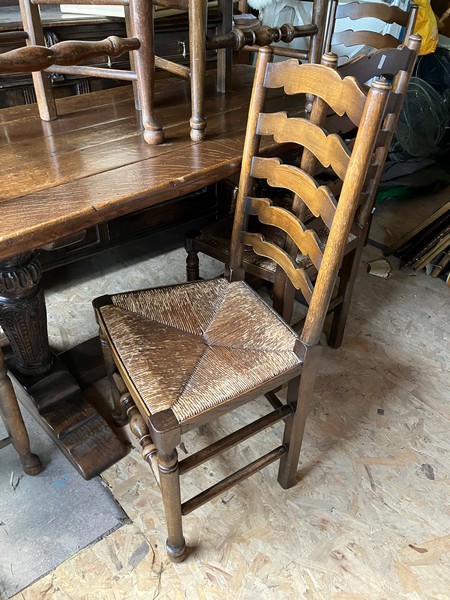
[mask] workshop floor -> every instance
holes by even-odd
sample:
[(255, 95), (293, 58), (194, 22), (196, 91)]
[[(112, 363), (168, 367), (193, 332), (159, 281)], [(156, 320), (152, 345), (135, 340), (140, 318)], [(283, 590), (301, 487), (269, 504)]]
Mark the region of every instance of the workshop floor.
[[(252, 599), (259, 598), (327, 600), (422, 599), (442, 600), (450, 598), (449, 439), (449, 323), (450, 293), (444, 282), (410, 270), (399, 271), (396, 259), (390, 258), (394, 272), (388, 280), (368, 274), (366, 262), (381, 256), (380, 250), (370, 246), (366, 248), (355, 291), (344, 344), (338, 351), (325, 347), (316, 386), (313, 407), (307, 426), (297, 485), (286, 492), (276, 483), (276, 466), (269, 467), (185, 518), (185, 535), (193, 552), (183, 564), (172, 565), (164, 553), (165, 528), (161, 500), (153, 478), (136, 449), (102, 476), (131, 521), (103, 539), (81, 551), (14, 598), (22, 600), (116, 599)], [(101, 256), (46, 275), (50, 338), (54, 346), (61, 350), (97, 333), (89, 300), (106, 292), (184, 280), (184, 254), (182, 238), (164, 235)], [(381, 204), (377, 211), (371, 237), (387, 246), (443, 204), (443, 197)], [(214, 461), (186, 476), (186, 492), (189, 496), (203, 484), (230, 472), (232, 464), (266, 449), (279, 439), (278, 429), (260, 434), (258, 440), (228, 452), (226, 460)], [(217, 428), (223, 430), (227, 422), (242, 423), (259, 411), (259, 407), (249, 406), (242, 415), (224, 417)], [(191, 435), (185, 443), (188, 450), (197, 445), (200, 435)], [(205, 260), (207, 276), (220, 272), (217, 266)], [(203, 440), (217, 432), (208, 427), (202, 433)], [(105, 391), (101, 386), (91, 394), (96, 399)]]

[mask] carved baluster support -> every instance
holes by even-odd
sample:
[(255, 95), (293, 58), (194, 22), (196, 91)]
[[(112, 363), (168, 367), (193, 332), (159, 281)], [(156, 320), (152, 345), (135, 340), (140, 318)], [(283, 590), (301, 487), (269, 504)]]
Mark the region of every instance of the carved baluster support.
[(39, 286), (42, 273), (42, 269), (38, 260), (29, 252), (0, 262), (0, 324), (9, 340), (14, 354), (15, 366), (19, 372), (28, 375), (38, 375), (46, 372), (51, 368), (53, 361), (48, 342), (46, 309), (43, 292)]

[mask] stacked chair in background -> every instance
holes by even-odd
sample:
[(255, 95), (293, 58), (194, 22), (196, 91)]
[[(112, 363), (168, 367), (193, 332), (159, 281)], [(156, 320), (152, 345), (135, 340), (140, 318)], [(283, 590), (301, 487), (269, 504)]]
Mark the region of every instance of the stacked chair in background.
[[(25, 39), (28, 47), (0, 55), (0, 73), (32, 72), (40, 115), (43, 120), (52, 120), (58, 117), (49, 73), (64, 75), (89, 76), (133, 82), (136, 108), (140, 109), (144, 140), (150, 144), (160, 144), (164, 139), (163, 129), (155, 115), (155, 67), (190, 81), (191, 103), (190, 135), (193, 141), (200, 141), (205, 137), (206, 121), (204, 110), (204, 92), (207, 48), (218, 50), (218, 90), (224, 92), (230, 79), (230, 50), (267, 44), (279, 39), (301, 37), (310, 39), (309, 51), (303, 54), (303, 59), (318, 63), (322, 52), (328, 7), (328, 0), (313, 0), (312, 23), (299, 27), (288, 23), (279, 28), (258, 27), (255, 31), (245, 32), (233, 27), (232, 12), (233, 0), (219, 0), (222, 19), (217, 35), (207, 38), (207, 0), (159, 0), (154, 4), (187, 11), (189, 19), (189, 66), (182, 65), (155, 55), (153, 12), (153, 2), (146, 0), (83, 0), (83, 4), (98, 6), (113, 4), (123, 6), (127, 32), (126, 39), (113, 36), (101, 41), (64, 41), (46, 49), (39, 5), (66, 5), (70, 0), (20, 0), (24, 32), (15, 33), (17, 39)], [(130, 53), (131, 70), (94, 67), (83, 63), (96, 57), (118, 56), (126, 52)]]
[[(327, 30), (325, 35), (324, 50), (326, 52), (342, 47), (338, 54), (343, 58), (338, 62), (344, 62), (346, 52), (355, 47), (360, 47), (358, 54), (362, 54), (361, 49), (377, 49), (394, 48), (407, 40), (414, 31), (418, 10), (418, 5), (411, 3), (407, 12), (399, 7), (382, 2), (362, 2), (354, 1), (341, 3), (337, 0), (331, 0), (329, 17), (327, 23)], [(341, 22), (347, 23), (350, 28), (339, 31), (335, 30)], [(359, 25), (358, 28), (352, 29), (354, 22)], [(367, 25), (371, 26), (373, 30), (367, 29)], [(384, 32), (390, 28), (391, 33)]]

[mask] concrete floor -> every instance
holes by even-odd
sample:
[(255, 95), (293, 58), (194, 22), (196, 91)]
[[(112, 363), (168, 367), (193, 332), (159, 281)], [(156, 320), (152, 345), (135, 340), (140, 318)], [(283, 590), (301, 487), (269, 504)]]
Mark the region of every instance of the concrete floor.
[[(172, 565), (164, 555), (164, 518), (159, 494), (153, 477), (134, 448), (128, 456), (103, 474), (103, 479), (132, 521), (79, 553), (14, 598), (22, 600), (47, 599), (191, 599), (254, 598), (355, 600), (360, 599), (450, 599), (449, 440), (449, 290), (442, 281), (409, 270), (399, 271), (396, 259), (391, 259), (394, 274), (387, 280), (368, 274), (366, 262), (382, 255), (380, 250), (368, 246), (363, 257), (343, 347), (335, 351), (325, 347), (303, 449), (297, 486), (285, 492), (276, 484), (276, 467), (270, 467), (185, 518), (185, 533), (193, 552), (184, 564)], [(165, 234), (46, 275), (50, 338), (54, 347), (61, 350), (97, 333), (89, 300), (103, 293), (184, 280), (184, 253), (181, 235), (174, 237)], [(387, 246), (445, 202), (447, 195), (379, 205), (371, 236)], [(186, 495), (230, 471), (229, 464), (245, 459), (279, 440), (279, 430), (261, 434), (256, 441), (228, 452), (226, 460), (213, 462), (186, 477)], [(259, 407), (251, 405), (238, 416), (227, 416), (214, 428), (187, 437), (186, 445), (189, 451), (204, 439), (260, 413)], [(202, 263), (206, 276), (220, 273), (220, 266), (206, 259)], [(107, 401), (104, 386), (91, 391), (93, 399)]]

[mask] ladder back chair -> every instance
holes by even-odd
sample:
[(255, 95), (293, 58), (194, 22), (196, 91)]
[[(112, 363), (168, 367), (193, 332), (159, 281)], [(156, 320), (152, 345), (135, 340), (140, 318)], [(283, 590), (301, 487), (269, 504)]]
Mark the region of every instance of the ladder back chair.
[[(361, 195), (360, 204), (345, 250), (345, 259), (339, 277), (339, 290), (333, 298), (329, 308), (334, 313), (328, 340), (329, 345), (336, 348), (341, 345), (356, 275), (363, 247), (367, 238), (371, 215), (377, 190), (385, 162), (420, 46), (420, 36), (412, 34), (405, 45), (376, 51), (368, 55), (359, 57), (339, 67), (338, 72), (343, 76), (354, 76), (362, 84), (376, 76), (384, 75), (393, 81), (391, 95), (387, 108), (383, 125), (376, 142), (376, 152)], [(187, 281), (194, 281), (200, 277), (199, 260), (199, 252), (208, 255), (224, 263), (226, 273), (230, 259), (230, 243), (233, 219), (233, 214), (199, 230), (187, 232), (185, 243), (187, 253), (186, 264)], [(271, 283), (275, 282), (276, 265), (272, 260), (259, 256), (250, 248), (245, 248), (243, 259), (247, 273), (252, 276)], [(325, 125), (326, 129), (348, 136), (359, 126), (359, 115), (341, 115), (331, 114), (326, 117)], [(297, 264), (304, 267), (313, 281), (318, 271), (310, 257), (300, 252), (296, 258)], [(312, 219), (310, 227), (318, 227), (317, 232), (322, 242), (326, 240), (328, 231), (321, 221), (315, 223)], [(285, 196), (281, 199), (274, 200), (292, 210), (292, 197)], [(282, 245), (285, 239), (279, 232), (271, 230), (272, 240)], [(339, 195), (339, 178), (333, 188), (334, 194)], [(290, 320), (289, 312), (284, 312), (285, 320)]]
[[(131, 418), (131, 428), (139, 439), (144, 457), (157, 471), (165, 510), (168, 533), (167, 550), (172, 561), (185, 558), (186, 546), (182, 529), (182, 516), (274, 461), (280, 460), (278, 480), (284, 489), (295, 485), (302, 437), (313, 389), (320, 348), (319, 339), (328, 306), (389, 96), (390, 84), (377, 79), (366, 96), (354, 78), (343, 78), (334, 70), (324, 65), (300, 64), (294, 59), (273, 64), (271, 48), (262, 48), (259, 53), (250, 105), (234, 224), (229, 278), (194, 282), (101, 297), (94, 302), (108, 372), (112, 381), (116, 420), (123, 422), (125, 409)], [(182, 502), (179, 476), (280, 420), (285, 422), (283, 437), (279, 446), (192, 498)], [(245, 266), (242, 260), (246, 245), (277, 262), (290, 281), (277, 303), (282, 307), (284, 298), (298, 288), (308, 300), (309, 307), (303, 331), (299, 336), (243, 281)], [(177, 450), (182, 434), (264, 395), (274, 409), (267, 415), (178, 462)], [(283, 187), (293, 192), (331, 229), (327, 243), (322, 245), (316, 234), (291, 212), (272, 205), (270, 198), (253, 196), (254, 180), (265, 178), (270, 186)], [(310, 119), (290, 117), (285, 113), (264, 113), (265, 99), (269, 89), (280, 87), (288, 94), (311, 94), (315, 96)], [(360, 126), (351, 151), (337, 134), (329, 135), (320, 125), (328, 106), (339, 113), (360, 114)], [(277, 157), (265, 158), (259, 154), (260, 137), (272, 135), (282, 150), (289, 143), (304, 149), (300, 167), (285, 164)], [(311, 174), (316, 160), (332, 167), (344, 181), (339, 204), (326, 186), (318, 186)], [(293, 248), (286, 251), (248, 228), (250, 216), (283, 231), (291, 240)], [(318, 270), (315, 286), (292, 257), (299, 247), (312, 258)], [(288, 401), (283, 402), (275, 392), (286, 384)]]
[[(153, 33), (153, 4), (151, 0), (83, 0), (82, 4), (103, 5), (120, 5), (124, 7), (128, 38), (113, 36), (101, 41), (63, 41), (46, 48), (39, 5), (59, 5), (69, 3), (62, 0), (19, 0), (23, 24), (28, 48), (15, 50), (0, 56), (1, 64), (6, 65), (9, 60), (10, 72), (32, 71), (33, 80), (41, 120), (49, 121), (57, 118), (56, 106), (53, 94), (50, 73), (65, 75), (92, 76), (133, 82), (136, 106), (141, 112), (144, 139), (147, 143), (156, 144), (163, 142), (163, 130), (154, 115), (154, 71), (155, 65)], [(98, 57), (115, 57), (130, 51), (130, 60), (133, 70), (103, 68), (79, 64)]]
[[(204, 112), (204, 87), (206, 64), (206, 49), (218, 49), (218, 91), (225, 92), (230, 83), (231, 57), (230, 51), (254, 44), (262, 45), (283, 39), (291, 39), (297, 37), (311, 37), (310, 51), (304, 54), (314, 62), (319, 61), (325, 32), (328, 0), (314, 0), (313, 20), (310, 25), (296, 27), (288, 24), (278, 28), (260, 27), (257, 31), (244, 33), (237, 28), (232, 29), (232, 0), (218, 0), (223, 17), (217, 35), (207, 38), (207, 0), (93, 0), (83, 0), (79, 3), (97, 6), (106, 5), (118, 5), (123, 7), (127, 29), (127, 38), (110, 37), (100, 42), (61, 42), (54, 45), (44, 53), (45, 41), (39, 6), (68, 4), (70, 0), (19, 0), (27, 44), (33, 48), (33, 52), (15, 51), (14, 60), (15, 72), (32, 71), (34, 84), (40, 115), (43, 120), (54, 120), (57, 115), (49, 74), (92, 76), (133, 82), (136, 107), (140, 110), (145, 142), (159, 145), (164, 139), (163, 128), (155, 116), (154, 105), (155, 67), (189, 80), (191, 89), (191, 105), (190, 136), (193, 141), (201, 141), (205, 136), (206, 120)], [(187, 11), (189, 22), (189, 67), (155, 55), (153, 9), (156, 4), (163, 7)], [(78, 63), (102, 56), (118, 56), (129, 51), (132, 70), (115, 69), (95, 67)], [(11, 59), (10, 53), (4, 53), (3, 63)]]
[[(384, 2), (359, 2), (355, 1), (342, 3), (337, 0), (331, 0), (330, 11), (325, 38), (324, 48), (326, 52), (336, 51), (336, 46), (341, 45), (346, 49), (358, 46), (364, 46), (373, 49), (395, 48), (401, 43), (407, 40), (413, 33), (418, 11), (418, 5), (411, 3), (409, 9), (405, 11), (396, 6), (392, 6)], [(382, 27), (388, 25), (396, 25), (395, 36), (390, 33), (384, 33), (379, 31), (369, 30), (348, 29), (344, 31), (335, 32), (336, 25), (343, 19), (348, 19), (357, 23), (359, 19), (369, 19), (372, 23), (372, 27), (376, 28), (377, 23)]]

